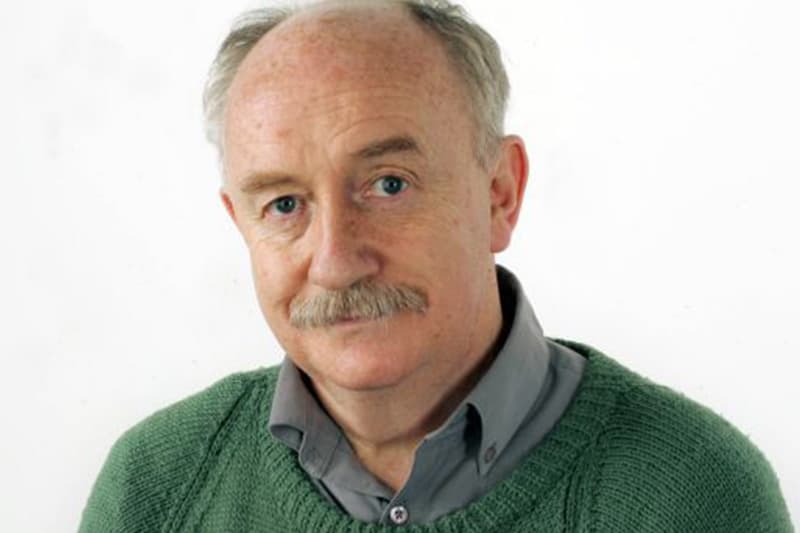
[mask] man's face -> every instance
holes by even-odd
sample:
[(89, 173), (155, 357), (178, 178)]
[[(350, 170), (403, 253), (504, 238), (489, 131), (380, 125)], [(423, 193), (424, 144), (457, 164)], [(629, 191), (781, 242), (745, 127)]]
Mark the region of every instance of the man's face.
[[(258, 43), (242, 64), (230, 89), (226, 117), (223, 197), (249, 249), (259, 304), (273, 332), (293, 361), (319, 384), (359, 390), (396, 386), (424, 372), (444, 378), (461, 364), (464, 357), (486, 341), (487, 330), (498, 327), (489, 305), (494, 284), (493, 252), (505, 246), (494, 237), (491, 214), (491, 178), (474, 157), (474, 128), (461, 80), (453, 72), (440, 45), (399, 11), (361, 9), (367, 12), (301, 16), (277, 28)], [(299, 304), (362, 282), (404, 288), (424, 298), (422, 308), (397, 312), (381, 319), (351, 319), (345, 315), (324, 326), (306, 327), (292, 323), (291, 312)]]

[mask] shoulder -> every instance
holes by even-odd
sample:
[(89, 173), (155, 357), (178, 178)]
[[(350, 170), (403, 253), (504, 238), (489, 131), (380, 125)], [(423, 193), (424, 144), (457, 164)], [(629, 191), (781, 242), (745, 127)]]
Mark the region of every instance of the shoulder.
[(620, 530), (657, 531), (784, 532), (792, 529), (776, 475), (760, 450), (740, 431), (718, 414), (668, 387), (654, 383), (615, 363), (617, 378), (625, 385), (592, 453), (597, 476), (593, 495), (595, 508), (610, 511), (601, 519), (613, 521), (606, 526)]
[(177, 505), (194, 477), (213, 452), (214, 442), (225, 427), (244, 407), (247, 399), (258, 393), (270, 392), (277, 374), (276, 366), (252, 371), (233, 374), (194, 394), (156, 412), (126, 431), (113, 445), (96, 481), (82, 516), (80, 532), (101, 532), (159, 530)]
[(130, 442), (150, 443), (159, 441), (162, 437), (183, 439), (205, 434), (217, 428), (228, 418), (239, 402), (256, 388), (269, 388), (274, 381), (277, 374), (277, 366), (232, 374), (218, 381), (204, 389), (157, 411), (126, 431), (114, 446), (121, 447)]

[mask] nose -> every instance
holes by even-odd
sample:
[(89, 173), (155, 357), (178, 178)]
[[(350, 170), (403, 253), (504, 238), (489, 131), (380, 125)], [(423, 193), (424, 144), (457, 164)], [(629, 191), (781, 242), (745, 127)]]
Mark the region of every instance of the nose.
[(344, 289), (358, 281), (376, 275), (380, 268), (380, 260), (377, 250), (369, 243), (366, 215), (361, 212), (360, 208), (347, 201), (341, 201), (323, 206), (318, 205), (317, 214), (314, 221), (315, 227), (313, 233), (316, 237), (312, 241), (312, 257), (309, 269), (309, 282), (328, 290)]

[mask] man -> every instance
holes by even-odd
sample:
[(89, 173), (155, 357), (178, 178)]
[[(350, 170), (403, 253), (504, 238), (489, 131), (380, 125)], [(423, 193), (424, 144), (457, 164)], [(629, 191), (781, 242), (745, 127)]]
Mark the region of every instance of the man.
[(545, 338), (515, 276), (494, 264), (494, 255), (508, 246), (525, 191), (528, 167), (523, 140), (502, 133), (508, 85), (494, 40), (447, 2), (390, 1), (326, 2), (294, 12), (258, 11), (243, 18), (223, 45), (211, 73), (205, 100), (210, 136), (220, 150), (224, 173), (221, 199), (249, 249), (259, 304), (269, 325), (288, 355), (281, 367), (234, 375), (140, 423), (117, 441), (98, 479), (83, 516), (82, 531), (362, 531), (416, 525), (418, 531), (789, 531), (791, 527), (776, 478), (762, 455), (734, 428), (705, 409), (664, 388), (653, 385), (588, 346)]

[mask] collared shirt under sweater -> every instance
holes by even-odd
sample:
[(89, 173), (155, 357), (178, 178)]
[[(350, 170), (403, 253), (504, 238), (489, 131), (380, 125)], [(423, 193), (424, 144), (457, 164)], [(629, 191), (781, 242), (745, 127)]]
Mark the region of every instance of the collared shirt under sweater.
[(269, 425), (271, 434), (297, 453), (300, 465), (326, 499), (358, 520), (393, 525), (431, 522), (477, 500), (514, 471), (521, 461), (551, 429), (569, 405), (582, 376), (585, 359), (567, 347), (546, 339), (519, 281), (508, 271), (498, 266), (497, 272), (504, 317), (503, 342), (491, 365), (444, 424), (426, 436), (417, 447), (410, 475), (402, 488), (396, 493), (362, 466), (341, 430), (316, 399), (305, 375), (287, 357), (280, 370)]

